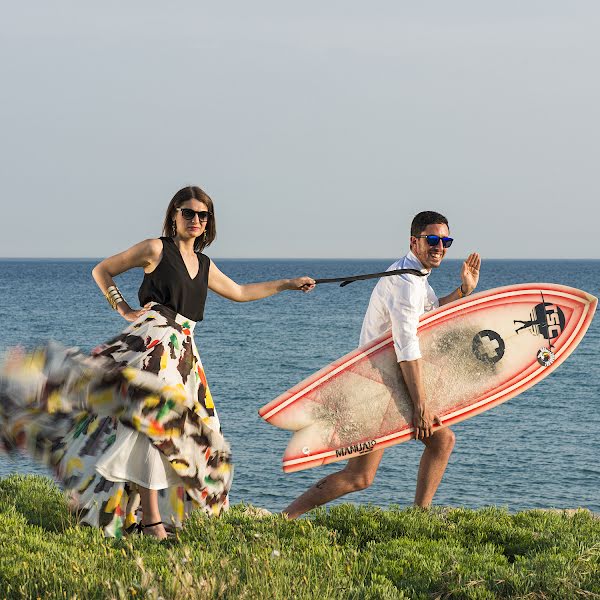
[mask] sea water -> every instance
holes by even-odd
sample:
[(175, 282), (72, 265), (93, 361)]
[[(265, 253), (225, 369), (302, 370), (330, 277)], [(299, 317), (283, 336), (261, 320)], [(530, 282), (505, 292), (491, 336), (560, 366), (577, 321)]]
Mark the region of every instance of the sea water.
[[(334, 284), (320, 286), (312, 293), (287, 292), (259, 302), (236, 304), (209, 293), (204, 320), (194, 331), (224, 431), (234, 452), (235, 472), (231, 502), (248, 502), (277, 511), (322, 477), (340, 468), (344, 463), (291, 474), (281, 472), (281, 458), (291, 433), (274, 428), (257, 417), (258, 408), (318, 369), (356, 347), (364, 313), (375, 281), (363, 281), (341, 288)], [(534, 508), (583, 506), (600, 513), (600, 317), (596, 317), (580, 345), (559, 369), (533, 388), (492, 410), (453, 427), (457, 444), (433, 503), (474, 508), (489, 505), (507, 506), (511, 511)], [(87, 351), (120, 331), (128, 324), (110, 309), (90, 276), (95, 260), (0, 260), (0, 350), (18, 344), (30, 347), (50, 339)], [(554, 282), (579, 288), (597, 296), (600, 292), (600, 261), (572, 261), (488, 260), (483, 263), (479, 290), (526, 282)], [(382, 271), (395, 259), (379, 260), (215, 260), (221, 270), (240, 283), (304, 275), (322, 278)], [(384, 506), (412, 504), (422, 443), (413, 441), (387, 449), (372, 487), (346, 497), (346, 501)], [(461, 261), (448, 259), (429, 278), (439, 297), (459, 286)], [(24, 457), (0, 456), (0, 477), (14, 472), (48, 474), (44, 468)], [(134, 306), (143, 271), (135, 270), (118, 278), (119, 288)]]

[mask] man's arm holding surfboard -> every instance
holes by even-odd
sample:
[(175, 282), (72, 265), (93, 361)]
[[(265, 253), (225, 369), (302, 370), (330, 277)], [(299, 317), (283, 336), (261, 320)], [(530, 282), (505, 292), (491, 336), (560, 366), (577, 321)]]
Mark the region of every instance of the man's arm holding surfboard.
[[(422, 361), (420, 357), (410, 360), (399, 360), (399, 365), (413, 405), (413, 426), (415, 430), (415, 438), (422, 440), (429, 437), (433, 432), (433, 426), (442, 424), (441, 419), (428, 409), (422, 374)], [(472, 253), (463, 264), (461, 272), (461, 285), (449, 295), (439, 299), (440, 306), (461, 298), (472, 293), (478, 284), (481, 259), (479, 253)]]

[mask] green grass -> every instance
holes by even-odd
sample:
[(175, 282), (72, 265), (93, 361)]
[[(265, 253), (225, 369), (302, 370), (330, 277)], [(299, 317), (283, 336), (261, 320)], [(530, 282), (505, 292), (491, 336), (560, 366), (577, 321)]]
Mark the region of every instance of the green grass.
[(103, 538), (98, 530), (77, 526), (60, 492), (48, 478), (13, 476), (0, 481), (0, 597), (17, 598), (281, 598), (432, 599), (451, 598), (600, 599), (600, 520), (587, 511), (561, 512), (531, 511), (514, 514), (495, 508), (473, 510), (440, 508), (431, 510), (343, 506), (317, 511), (305, 519), (289, 522), (278, 516), (256, 519), (244, 505), (235, 506), (222, 519), (210, 519), (194, 513), (177, 539), (164, 544), (135, 535), (120, 541)]

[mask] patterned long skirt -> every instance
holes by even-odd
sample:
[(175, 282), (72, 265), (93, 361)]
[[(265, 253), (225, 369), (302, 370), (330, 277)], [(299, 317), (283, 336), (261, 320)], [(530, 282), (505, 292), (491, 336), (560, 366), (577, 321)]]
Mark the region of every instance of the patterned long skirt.
[[(5, 449), (22, 448), (53, 469), (80, 513), (82, 522), (102, 528), (106, 535), (119, 537), (140, 519), (139, 485), (158, 489), (160, 513), (167, 527), (179, 527), (192, 509), (200, 509), (211, 515), (218, 515), (228, 507), (228, 496), (233, 474), (230, 449), (221, 432), (219, 421), (193, 336), (194, 322), (156, 303), (151, 309), (116, 337), (93, 351), (91, 356), (51, 343), (30, 353), (11, 351), (0, 368), (0, 433)], [(143, 455), (141, 463), (150, 463), (153, 473), (158, 460), (158, 486), (148, 482), (148, 466), (131, 460), (113, 477), (114, 467), (133, 445)]]

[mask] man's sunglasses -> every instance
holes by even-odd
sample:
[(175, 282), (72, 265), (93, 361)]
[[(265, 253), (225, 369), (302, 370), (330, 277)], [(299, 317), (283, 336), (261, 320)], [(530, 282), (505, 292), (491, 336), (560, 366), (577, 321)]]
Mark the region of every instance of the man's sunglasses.
[(181, 212), (182, 216), (185, 220), (192, 221), (196, 215), (197, 215), (200, 222), (204, 222), (208, 220), (208, 217), (212, 214), (208, 211), (195, 211), (191, 209), (187, 208), (176, 208), (177, 211)]
[(443, 237), (436, 235), (419, 235), (413, 237), (420, 238), (425, 238), (429, 246), (434, 247), (438, 245), (441, 239), (444, 248), (449, 248), (452, 244), (454, 240), (450, 237)]

